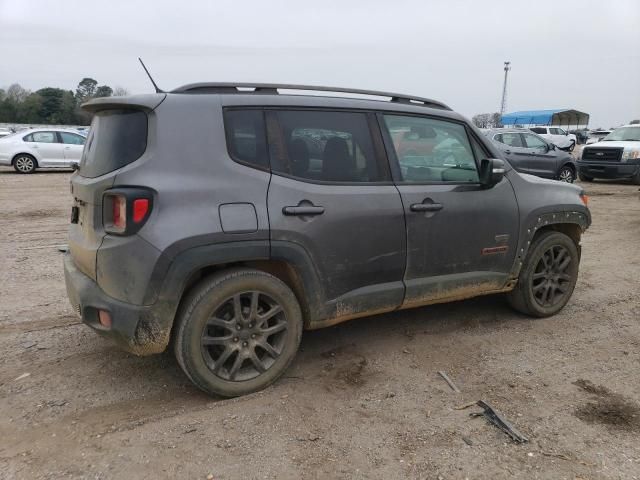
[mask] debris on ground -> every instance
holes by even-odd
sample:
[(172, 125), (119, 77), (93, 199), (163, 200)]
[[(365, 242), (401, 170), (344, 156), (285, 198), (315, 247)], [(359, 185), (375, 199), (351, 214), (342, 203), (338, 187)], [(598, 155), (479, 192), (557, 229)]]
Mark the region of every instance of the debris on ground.
[(468, 446), (473, 446), (473, 442), (469, 437), (463, 436), (462, 439)]
[(451, 389), (457, 393), (458, 393), (462, 392), (459, 389), (444, 371), (438, 371), (437, 373), (446, 381), (451, 388)]
[(454, 407), (455, 410), (463, 410), (469, 408), (473, 406), (477, 406), (477, 401), (474, 401), (469, 403)]
[(471, 416), (483, 416), (492, 424), (499, 428), (517, 443), (527, 443), (529, 439), (522, 434), (496, 410), (491, 406), (480, 399), (476, 404), (485, 410), (481, 413), (472, 413)]
[(20, 342), (20, 346), (25, 349), (28, 349), (33, 347), (37, 345), (37, 342), (33, 341), (22, 341), (24, 342)]
[(23, 379), (31, 375), (29, 374), (31, 373), (23, 373), (23, 374), (14, 379), (14, 381), (18, 381)]

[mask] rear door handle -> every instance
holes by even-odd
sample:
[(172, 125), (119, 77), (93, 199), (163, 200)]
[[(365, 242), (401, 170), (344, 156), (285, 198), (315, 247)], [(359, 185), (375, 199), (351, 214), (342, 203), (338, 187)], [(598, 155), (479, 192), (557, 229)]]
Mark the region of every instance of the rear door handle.
[(416, 212), (433, 212), (438, 211), (443, 209), (443, 205), (440, 203), (417, 203), (410, 206), (411, 211)]
[(285, 206), (282, 210), (283, 214), (289, 216), (319, 215), (323, 214), (325, 210), (323, 206)]

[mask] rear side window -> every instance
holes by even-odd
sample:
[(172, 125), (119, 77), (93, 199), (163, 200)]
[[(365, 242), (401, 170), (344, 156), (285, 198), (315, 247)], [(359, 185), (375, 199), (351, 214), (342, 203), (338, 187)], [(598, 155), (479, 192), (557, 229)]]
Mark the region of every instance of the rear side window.
[(148, 120), (145, 112), (131, 109), (112, 109), (98, 112), (94, 117), (81, 160), (79, 174), (83, 176), (92, 178), (108, 173), (131, 163), (139, 158), (145, 151), (147, 146)]
[(538, 134), (545, 134), (547, 133), (546, 128), (536, 127), (532, 127), (534, 128), (530, 128), (530, 130)]
[(364, 113), (325, 111), (304, 111), (277, 111), (276, 115), (279, 128), (275, 133), (278, 142), (283, 147), (274, 149), (274, 157), (272, 161), (273, 172), (288, 175), (309, 181), (345, 183), (366, 183), (384, 180), (384, 174), (376, 156), (367, 118)]
[(227, 110), (224, 115), (227, 144), (230, 156), (235, 160), (244, 164), (261, 169), (269, 169), (269, 160), (268, 156), (266, 134), (264, 120), (264, 113), (260, 110)]

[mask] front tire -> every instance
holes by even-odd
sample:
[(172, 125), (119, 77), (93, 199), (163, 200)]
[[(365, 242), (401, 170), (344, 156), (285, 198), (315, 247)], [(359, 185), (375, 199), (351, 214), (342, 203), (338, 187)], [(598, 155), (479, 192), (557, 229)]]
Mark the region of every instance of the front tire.
[(563, 166), (560, 170), (558, 174), (558, 180), (567, 183), (573, 183), (575, 180), (575, 174), (572, 168), (568, 166)]
[(203, 280), (188, 294), (178, 315), (174, 345), (174, 351), (178, 362), (185, 373), (196, 386), (210, 394), (226, 397), (234, 397), (264, 389), (282, 375), (294, 358), (300, 343), (303, 326), (301, 310), (296, 297), (286, 284), (277, 278), (264, 272), (248, 269), (234, 269), (216, 274)]
[(14, 158), (13, 163), (14, 168), (18, 173), (25, 174), (33, 173), (37, 167), (37, 163), (36, 159), (32, 156), (28, 154), (19, 154)]
[(548, 231), (539, 235), (532, 244), (522, 267), (516, 287), (506, 295), (511, 306), (516, 310), (527, 315), (538, 317), (546, 317), (554, 315), (562, 309), (570, 299), (577, 281), (579, 265), (579, 257), (578, 248), (568, 236), (562, 233), (554, 231)]

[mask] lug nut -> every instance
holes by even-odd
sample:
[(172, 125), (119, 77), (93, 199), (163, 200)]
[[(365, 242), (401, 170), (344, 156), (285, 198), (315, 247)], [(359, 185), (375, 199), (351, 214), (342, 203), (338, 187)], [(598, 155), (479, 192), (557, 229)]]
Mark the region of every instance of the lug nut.
[(237, 325), (236, 328), (236, 330), (241, 330), (241, 326), (239, 325)]
[(255, 333), (254, 335), (253, 333), (251, 336), (252, 339), (255, 339), (256, 337)]
[(239, 338), (238, 340), (238, 337), (234, 337), (233, 340), (234, 342), (238, 342)]
[(249, 345), (248, 344), (247, 342), (243, 342), (243, 346), (245, 347)]

